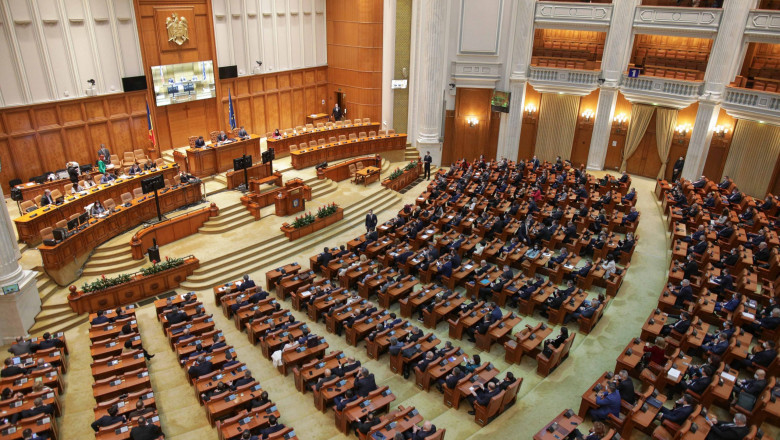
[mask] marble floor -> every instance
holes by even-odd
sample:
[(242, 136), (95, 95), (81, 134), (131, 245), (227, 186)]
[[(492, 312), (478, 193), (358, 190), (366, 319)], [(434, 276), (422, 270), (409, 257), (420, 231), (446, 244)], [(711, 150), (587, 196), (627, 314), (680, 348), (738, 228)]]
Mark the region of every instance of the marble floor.
[[(581, 395), (603, 372), (614, 368), (616, 358), (631, 337), (638, 336), (642, 324), (655, 305), (665, 280), (670, 257), (665, 219), (653, 194), (655, 181), (639, 177), (632, 179), (639, 195), (637, 206), (642, 215), (637, 234), (640, 238), (631, 265), (619, 294), (609, 305), (596, 329), (588, 335), (577, 334), (569, 359), (546, 379), (536, 375), (536, 360), (525, 359), (520, 366), (505, 363), (503, 347), (494, 346), (490, 353), (480, 353), (482, 360), (491, 362), (503, 372), (510, 371), (524, 380), (515, 405), (487, 426), (480, 428), (467, 413), (467, 404), (457, 410), (445, 407), (441, 393), (418, 391), (413, 382), (391, 372), (386, 354), (375, 362), (369, 359), (362, 344), (358, 348), (347, 345), (342, 337), (327, 333), (322, 323), (310, 324), (313, 332), (325, 336), (332, 350), (341, 350), (361, 361), (375, 375), (380, 386), (388, 385), (397, 398), (393, 405), (416, 406), (426, 419), (447, 430), (446, 439), (530, 438), (551, 419), (565, 408), (578, 409)], [(208, 424), (205, 415), (172, 352), (150, 305), (140, 308), (137, 314), (143, 342), (148, 351), (157, 355), (148, 366), (163, 427), (168, 439), (217, 439), (217, 431)], [(324, 414), (315, 409), (311, 394), (301, 394), (295, 390), (292, 375), (284, 378), (261, 354), (215, 305), (211, 289), (196, 292), (209, 313), (213, 313), (216, 326), (224, 331), (227, 342), (235, 347), (239, 360), (247, 364), (255, 377), (278, 405), (283, 423), (294, 427), (300, 439), (345, 439), (334, 427), (332, 411)], [(92, 407), (96, 404), (90, 392), (91, 378), (88, 329), (86, 324), (66, 332), (71, 347), (70, 369), (65, 377), (66, 391), (63, 397), (63, 414), (59, 421), (61, 440), (92, 438), (89, 422), (94, 420)], [(194, 254), (204, 262), (227, 256), (233, 247), (243, 247), (278, 231), (282, 219), (271, 216), (242, 227), (238, 231), (216, 236), (195, 235), (165, 247), (164, 252), (170, 255)], [(344, 181), (327, 198), (346, 206), (360, 200), (366, 193), (380, 190), (377, 183), (364, 188)], [(422, 182), (402, 196), (389, 208), (379, 214), (380, 222), (389, 218), (406, 203), (411, 203), (425, 186)], [(360, 234), (363, 228), (357, 227), (331, 239), (329, 245), (338, 245)], [(322, 247), (318, 245), (306, 249), (290, 259), (307, 266), (307, 259)], [(26, 250), (22, 260), (26, 267), (34, 266), (36, 250)], [(478, 352), (473, 344), (465, 340), (453, 342), (471, 354)], [(249, 273), (258, 282), (264, 284), (264, 274), (273, 265)], [(447, 323), (441, 323), (435, 331), (442, 341), (448, 340)], [(524, 317), (519, 326), (537, 323), (536, 317)], [(299, 320), (309, 321), (305, 315), (292, 311)], [(221, 193), (220, 197), (229, 199), (233, 193)], [(285, 181), (296, 174), (285, 172)], [(390, 309), (398, 312), (397, 304)], [(632, 438), (647, 438), (640, 434)]]

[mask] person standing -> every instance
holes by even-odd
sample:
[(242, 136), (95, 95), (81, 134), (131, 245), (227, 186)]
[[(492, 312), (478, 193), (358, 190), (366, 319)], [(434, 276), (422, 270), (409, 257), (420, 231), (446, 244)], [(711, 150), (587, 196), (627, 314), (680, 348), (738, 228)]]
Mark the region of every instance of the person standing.
[(423, 159), (424, 165), (424, 177), (426, 180), (430, 180), (430, 174), (432, 159), (429, 152), (426, 152), (426, 154)]
[(97, 153), (97, 155), (100, 159), (101, 154), (102, 155), (104, 160), (106, 161), (110, 161), (110, 151), (106, 148), (105, 144), (100, 144), (100, 147)]
[(342, 116), (342, 112), (337, 102), (333, 108), (332, 115), (334, 121), (340, 121)]
[(684, 157), (681, 156), (675, 163), (673, 167), (673, 172), (671, 181), (676, 182), (679, 178), (682, 172), (684, 165), (685, 162)]
[(369, 232), (375, 229), (378, 222), (378, 217), (374, 214), (372, 209), (370, 209), (366, 215), (365, 224), (367, 231), (368, 232)]

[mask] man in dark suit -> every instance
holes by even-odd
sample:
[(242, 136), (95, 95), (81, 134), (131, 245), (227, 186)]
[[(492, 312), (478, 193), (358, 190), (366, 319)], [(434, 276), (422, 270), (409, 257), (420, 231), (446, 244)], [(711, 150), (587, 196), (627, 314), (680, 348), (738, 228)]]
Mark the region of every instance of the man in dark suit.
[(364, 434), (368, 434), (372, 427), (382, 422), (379, 417), (376, 417), (374, 412), (369, 412), (366, 417), (366, 420), (363, 421), (359, 420), (355, 423), (355, 430), (360, 432)]
[(341, 121), (342, 115), (341, 109), (338, 104), (339, 103), (336, 103), (332, 111), (332, 116), (334, 121)]
[(378, 219), (376, 215), (374, 214), (372, 209), (369, 209), (365, 219), (365, 224), (367, 232), (369, 232), (376, 228), (376, 227), (378, 223)]
[(693, 246), (688, 248), (688, 254), (693, 253), (697, 255), (701, 255), (705, 253), (707, 251), (708, 247), (707, 243), (706, 238), (705, 236), (702, 236), (699, 241), (698, 243), (697, 243)]
[(319, 379), (315, 385), (314, 390), (319, 391), (322, 387), (326, 383), (334, 379), (338, 378), (332, 371), (331, 369), (326, 369), (323, 374), (323, 376)]
[(29, 418), (34, 417), (40, 414), (47, 414), (53, 417), (55, 409), (53, 404), (49, 404), (43, 405), (43, 398), (37, 397), (33, 402), (33, 407), (29, 409), (25, 409), (19, 413), (14, 414), (11, 418), (11, 424), (16, 424), (20, 420)]
[(179, 309), (178, 307), (174, 306), (173, 310), (167, 314), (165, 316), (169, 326), (173, 325), (178, 324), (187, 320), (187, 314)]
[(189, 378), (197, 378), (204, 375), (211, 373), (213, 368), (212, 362), (206, 360), (204, 355), (199, 356), (194, 365), (189, 368), (188, 372)]
[(628, 373), (627, 370), (621, 370), (618, 375), (616, 382), (618, 392), (622, 400), (627, 402), (632, 405), (635, 403), (636, 399), (635, 391), (633, 382)]
[(734, 387), (732, 405), (739, 401), (741, 393), (745, 393), (750, 395), (757, 399), (761, 393), (767, 386), (766, 371), (762, 369), (758, 369), (754, 374), (753, 379), (744, 379), (737, 382)]
[[(500, 393), (501, 389), (496, 386), (494, 382), (488, 382), (486, 388), (483, 384), (482, 388), (471, 389), (471, 395), (467, 396), (467, 399), (471, 404), (475, 409), (477, 404), (481, 406), (487, 406), (492, 398)], [(475, 410), (469, 411), (470, 416), (475, 414)]]
[(217, 142), (223, 142), (228, 140), (228, 138), (227, 134), (223, 131), (221, 131), (217, 136)]
[(432, 158), (429, 152), (426, 152), (426, 154), (423, 159), (424, 167), (424, 177), (426, 180), (430, 180), (430, 174), (431, 168)]
[(676, 182), (679, 178), (682, 172), (684, 165), (685, 161), (683, 157), (681, 157), (674, 163), (673, 167), (673, 171), (671, 180), (672, 182)]
[(710, 413), (708, 416), (707, 422), (711, 427), (705, 440), (741, 440), (745, 438), (751, 429), (746, 424), (747, 420), (745, 415), (741, 413), (736, 413), (732, 423), (719, 422), (715, 414)]
[(159, 426), (148, 422), (144, 416), (138, 418), (138, 425), (131, 430), (130, 435), (131, 440), (155, 440), (163, 435), (163, 434)]
[(744, 325), (746, 330), (754, 334), (759, 334), (765, 329), (773, 330), (778, 328), (780, 325), (780, 308), (776, 308), (771, 310), (771, 315), (767, 317), (759, 319), (757, 323), (752, 323)]
[(118, 416), (119, 409), (116, 405), (112, 405), (107, 411), (108, 414), (103, 416), (92, 422), (91, 426), (94, 431), (97, 432), (99, 431), (100, 427), (108, 426), (125, 421), (125, 416)]
[(55, 201), (51, 195), (51, 190), (47, 189), (48, 190), (45, 190), (44, 194), (41, 199), (40, 202), (41, 207), (53, 204), (55, 203)]
[(108, 162), (110, 161), (110, 151), (106, 148), (105, 144), (101, 144), (99, 150), (97, 151), (97, 155), (98, 159), (101, 155), (103, 156), (105, 161)]
[(768, 262), (771, 256), (771, 252), (768, 247), (766, 242), (762, 241), (758, 246), (758, 250), (754, 253), (753, 258), (753, 263), (757, 265), (764, 264)]
[(776, 343), (771, 340), (762, 342), (764, 343), (753, 348), (754, 353), (748, 355), (746, 359), (736, 361), (734, 367), (738, 369), (745, 367), (752, 367), (757, 369), (762, 368), (768, 368), (772, 361), (777, 357), (778, 353), (776, 350)]
[(335, 409), (338, 411), (343, 411), (348, 404), (359, 399), (359, 396), (355, 395), (352, 389), (348, 389), (343, 396), (336, 396), (334, 399)]
[(354, 385), (355, 392), (358, 396), (362, 397), (366, 397), (371, 392), (377, 389), (377, 386), (375, 380), (374, 375), (367, 370), (366, 368), (362, 368), (360, 372), (357, 376), (355, 380)]
[(683, 311), (680, 316), (678, 321), (673, 324), (664, 324), (660, 332), (661, 336), (668, 336), (672, 330), (676, 331), (681, 334), (685, 334), (688, 330), (691, 324), (690, 316), (687, 312)]
[(392, 336), (390, 340), (389, 353), (392, 357), (393, 356), (399, 355), (404, 345), (402, 342), (398, 341), (398, 339)]
[(97, 315), (91, 322), (92, 325), (97, 325), (107, 323), (109, 322), (109, 318), (105, 316), (105, 311), (103, 310), (98, 310)]
[(683, 279), (679, 288), (676, 289), (672, 288), (670, 283), (669, 289), (673, 295), (677, 297), (675, 301), (675, 307), (684, 307), (687, 302), (694, 302), (695, 300), (692, 288), (688, 279)]
[(249, 136), (248, 132), (245, 130), (244, 126), (241, 126), (238, 132), (238, 136), (242, 138), (248, 138)]
[(670, 409), (661, 406), (658, 418), (662, 421), (667, 420), (678, 425), (681, 425), (693, 411), (694, 407), (693, 405), (695, 401), (691, 395), (686, 393), (679, 399), (675, 403), (674, 407)]
[(245, 274), (243, 277), (243, 280), (240, 286), (237, 290), (240, 291), (244, 291), (250, 288), (256, 287), (256, 285), (254, 281), (250, 279), (249, 275)]
[(589, 412), (594, 421), (602, 421), (607, 419), (609, 414), (616, 416), (619, 416), (621, 405), (621, 398), (616, 385), (614, 382), (607, 382), (607, 389), (598, 394), (596, 400), (597, 408), (593, 408)]
[(694, 377), (684, 383), (686, 391), (690, 391), (699, 395), (702, 395), (712, 381), (712, 368), (708, 365), (706, 365), (701, 368), (699, 372), (694, 373)]
[(196, 138), (195, 145), (196, 148), (201, 148), (205, 147), (206, 144), (204, 139), (203, 136), (199, 136), (197, 140)]
[(411, 440), (423, 440), (436, 432), (436, 428), (431, 422), (426, 420), (422, 427), (415, 425), (413, 425), (411, 429), (403, 433), (404, 439)]
[(684, 273), (683, 278), (690, 280), (694, 276), (699, 276), (699, 267), (697, 261), (694, 259), (692, 254), (688, 254), (686, 262), (684, 266)]
[(15, 376), (21, 374), (27, 374), (27, 370), (18, 366), (13, 364), (12, 358), (7, 358), (3, 361), (5, 366), (0, 373), (0, 377), (5, 378)]

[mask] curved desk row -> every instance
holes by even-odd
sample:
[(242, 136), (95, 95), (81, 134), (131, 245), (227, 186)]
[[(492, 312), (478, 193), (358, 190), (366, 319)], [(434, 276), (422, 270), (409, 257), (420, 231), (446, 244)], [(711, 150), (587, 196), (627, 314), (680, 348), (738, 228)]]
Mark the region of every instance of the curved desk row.
[[(52, 246), (42, 245), (37, 248), (41, 253), (44, 269), (51, 278), (60, 285), (66, 285), (79, 277), (82, 267), (95, 247), (124, 231), (136, 227), (142, 222), (156, 217), (157, 213), (153, 194), (149, 194), (132, 201), (129, 207), (118, 205), (116, 212), (106, 217), (98, 219), (92, 219), (86, 228), (74, 233), (62, 241)], [(180, 185), (163, 193), (159, 191), (160, 212), (168, 212), (202, 200), (202, 184), (199, 182)]]
[(337, 182), (348, 179), (351, 177), (349, 165), (353, 165), (357, 166), (358, 163), (362, 163), (364, 167), (373, 166), (377, 167), (381, 169), (381, 156), (377, 155), (375, 156), (354, 158), (323, 168), (317, 169), (317, 178), (322, 179), (326, 178)]
[(342, 159), (367, 154), (372, 154), (386, 151), (397, 150), (402, 150), (406, 148), (406, 134), (395, 134), (383, 136), (361, 138), (350, 141), (332, 143), (297, 151), (291, 153), (292, 161), (292, 166), (296, 169), (301, 169), (319, 164), (323, 162)]
[(351, 133), (358, 137), (361, 132), (368, 133), (372, 131), (377, 131), (381, 129), (380, 123), (370, 123), (368, 124), (352, 124), (345, 126), (330, 128), (321, 128), (302, 132), (296, 135), (283, 135), (280, 139), (267, 138), (267, 148), (274, 148), (276, 158), (286, 156), (290, 153), (290, 145), (298, 146), (302, 143), (309, 144), (310, 140), (318, 143), (319, 139), (324, 139), (327, 144), (331, 136), (337, 139), (341, 134), (348, 138)]
[(193, 234), (197, 233), (201, 226), (211, 218), (219, 215), (219, 209), (213, 202), (209, 206), (172, 218), (145, 228), (133, 235), (130, 241), (132, 257), (136, 260), (143, 259), (147, 249), (154, 245), (155, 239), (158, 246), (168, 244)]
[(132, 193), (134, 189), (141, 188), (141, 181), (161, 173), (165, 179), (173, 180), (179, 172), (179, 167), (175, 165), (166, 165), (163, 169), (121, 179), (109, 184), (101, 184), (90, 189), (83, 195), (67, 195), (64, 202), (60, 205), (51, 205), (40, 208), (14, 219), (20, 241), (32, 246), (41, 241), (40, 230), (49, 227), (56, 227), (57, 222), (69, 219), (72, 215), (84, 213), (85, 207), (97, 201), (103, 202), (108, 199), (113, 199), (117, 205), (121, 204), (121, 194), (126, 193)]
[(186, 149), (188, 168), (190, 173), (198, 177), (208, 176), (233, 169), (233, 159), (239, 158), (245, 155), (251, 155), (254, 161), (260, 160), (260, 137), (252, 133), (248, 139), (237, 139), (229, 143), (213, 145), (209, 143), (205, 148), (193, 148), (189, 147)]

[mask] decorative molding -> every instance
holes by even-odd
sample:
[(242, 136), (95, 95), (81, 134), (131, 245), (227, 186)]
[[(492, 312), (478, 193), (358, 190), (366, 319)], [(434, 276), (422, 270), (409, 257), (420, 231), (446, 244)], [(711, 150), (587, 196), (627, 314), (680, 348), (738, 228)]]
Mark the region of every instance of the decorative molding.
[(501, 79), (501, 74), (503, 68), (501, 63), (487, 63), (465, 62), (453, 62), (451, 66), (451, 75), (457, 86), (466, 87), (495, 87), (497, 82)]
[(732, 116), (739, 119), (747, 119), (780, 125), (780, 94), (749, 89), (731, 87), (727, 87), (722, 106), (727, 113)]
[[(504, 0), (460, 0), (460, 17), (458, 43), (458, 54), (497, 55), (500, 43), (502, 15), (504, 4)], [(483, 50), (463, 50), (464, 36), (467, 32), (468, 26), (478, 26), (478, 35), (467, 35), (466, 40), (470, 41), (479, 36), (486, 35), (491, 27), (495, 29), (494, 35), (491, 39), (492, 48)], [(476, 7), (484, 11), (492, 6), (495, 10), (495, 22), (486, 23), (480, 20), (476, 20), (471, 16), (466, 17), (466, 7)], [(467, 2), (472, 4), (468, 6)]]
[(597, 88), (600, 74), (600, 71), (542, 67), (530, 66), (528, 70), (528, 81), (534, 89), (542, 93), (564, 93), (579, 96), (585, 96)]
[(767, 43), (776, 44), (780, 35), (780, 11), (762, 10), (751, 10), (748, 16), (745, 31), (746, 38), (750, 41), (767, 42)]
[(687, 107), (698, 100), (701, 94), (702, 88), (704, 83), (701, 81), (689, 81), (647, 76), (643, 76), (636, 78), (630, 78), (626, 75), (623, 75), (620, 90), (631, 103), (641, 103), (681, 109)]
[(546, 28), (570, 29), (581, 29), (585, 28), (594, 29), (605, 29), (609, 27), (612, 16), (613, 8), (612, 4), (595, 4), (567, 3), (547, 1), (540, 1), (536, 3), (534, 17), (535, 24), (542, 25)]
[(714, 8), (691, 8), (644, 6), (638, 6), (635, 10), (633, 23), (634, 29), (646, 33), (662, 33), (668, 35), (670, 31), (676, 35), (686, 35), (695, 36), (704, 34), (708, 35), (715, 34), (718, 30), (722, 15), (722, 10)]

